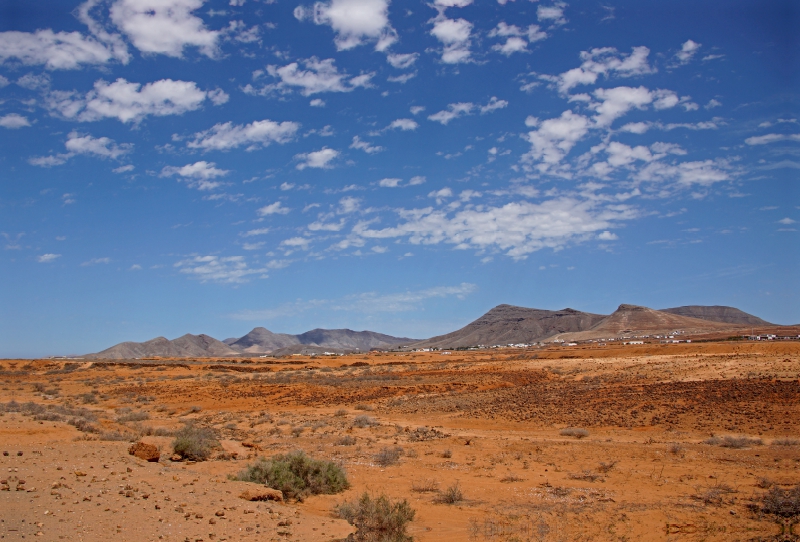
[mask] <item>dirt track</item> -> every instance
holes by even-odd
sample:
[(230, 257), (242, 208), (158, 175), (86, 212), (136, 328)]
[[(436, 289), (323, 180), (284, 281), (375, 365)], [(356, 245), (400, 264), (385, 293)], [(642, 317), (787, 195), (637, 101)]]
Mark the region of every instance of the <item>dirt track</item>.
[[(15, 540), (38, 534), (45, 539), (107, 540), (110, 532), (119, 540), (331, 540), (344, 538), (352, 529), (330, 513), (334, 504), (368, 491), (409, 499), (418, 514), (409, 531), (416, 540), (748, 540), (778, 535), (781, 526), (749, 508), (772, 482), (784, 487), (800, 483), (800, 445), (774, 445), (800, 437), (800, 343), (710, 343), (614, 348), (584, 348), (372, 355), (237, 362), (198, 360), (135, 362), (0, 361), (3, 378), (0, 442), (9, 455), (0, 457), (0, 466), (11, 490), (0, 492), (0, 538)], [(296, 449), (343, 464), (354, 487), (341, 495), (310, 497), (304, 504), (249, 503), (236, 497), (246, 483), (227, 480), (253, 458)], [(173, 462), (145, 463), (126, 454), (129, 442), (102, 439), (140, 436), (169, 453), (171, 437), (152, 435), (173, 430), (190, 420), (217, 430), (225, 450), (220, 459), (194, 464)], [(82, 431), (62, 420), (42, 420), (7, 404), (12, 400), (19, 404), (30, 401), (69, 413), (88, 408), (97, 419)], [(458, 482), (466, 499), (456, 505), (434, 504), (435, 493), (417, 489), (445, 489)], [(712, 434), (746, 436), (752, 440), (743, 448), (729, 448), (704, 443)], [(403, 447), (398, 464), (382, 467), (374, 459), (381, 448)], [(589, 436), (580, 439), (560, 434), (565, 426), (585, 429)], [(366, 414), (378, 424), (357, 428), (353, 420)], [(344, 435), (356, 443), (339, 445)]]

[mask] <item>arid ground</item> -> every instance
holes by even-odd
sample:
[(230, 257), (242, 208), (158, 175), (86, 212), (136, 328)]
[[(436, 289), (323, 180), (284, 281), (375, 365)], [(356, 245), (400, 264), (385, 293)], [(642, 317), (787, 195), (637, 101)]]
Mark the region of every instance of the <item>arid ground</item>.
[[(85, 541), (342, 540), (354, 529), (332, 512), (335, 505), (365, 493), (407, 500), (417, 513), (407, 532), (417, 540), (794, 540), (788, 524), (760, 511), (759, 500), (772, 487), (789, 489), (800, 482), (800, 343), (721, 342), (670, 345), (559, 347), (438, 353), (383, 353), (329, 357), (235, 360), (163, 360), (125, 361), (3, 360), (0, 396), (0, 538)], [(229, 480), (256, 458), (301, 449), (314, 458), (333, 460), (345, 469), (352, 488), (340, 494), (312, 496), (301, 502), (251, 502), (238, 497), (251, 483)], [(172, 432), (188, 423), (214, 429), (222, 446), (207, 462), (172, 461)], [(130, 443), (140, 440), (160, 447), (160, 462), (147, 462), (127, 454)]]

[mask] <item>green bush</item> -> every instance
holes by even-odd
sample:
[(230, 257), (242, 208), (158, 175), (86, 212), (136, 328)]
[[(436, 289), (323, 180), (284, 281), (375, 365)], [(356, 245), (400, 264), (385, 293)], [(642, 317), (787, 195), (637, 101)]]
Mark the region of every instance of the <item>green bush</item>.
[(392, 502), (385, 494), (373, 499), (365, 492), (357, 502), (345, 502), (337, 506), (335, 510), (338, 516), (344, 519), (357, 528), (357, 532), (347, 539), (359, 542), (407, 542), (413, 540), (406, 532), (407, 524), (414, 519), (415, 512), (406, 500)]
[(187, 425), (175, 433), (175, 439), (172, 444), (174, 453), (179, 455), (184, 459), (198, 461), (203, 461), (209, 458), (213, 449), (220, 447), (215, 435), (211, 429), (197, 427), (193, 425)]
[(350, 485), (343, 470), (333, 462), (314, 459), (308, 456), (302, 451), (296, 451), (284, 455), (280, 454), (268, 459), (262, 458), (239, 473), (234, 479), (263, 484), (283, 492), (285, 498), (294, 498), (299, 500), (310, 494), (334, 494), (348, 489)]

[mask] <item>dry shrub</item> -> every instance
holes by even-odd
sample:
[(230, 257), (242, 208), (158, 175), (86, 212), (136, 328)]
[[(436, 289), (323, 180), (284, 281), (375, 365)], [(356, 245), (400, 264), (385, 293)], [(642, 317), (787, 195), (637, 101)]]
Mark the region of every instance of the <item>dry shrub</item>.
[(358, 415), (353, 421), (353, 427), (364, 428), (374, 426), (379, 423), (373, 418), (366, 415)]
[(441, 455), (442, 458), (448, 459), (452, 458), (452, 451), (449, 449), (447, 449), (443, 451)]
[(800, 439), (798, 439), (787, 437), (778, 438), (773, 440), (771, 444), (774, 446), (800, 446)]
[(131, 412), (123, 414), (117, 417), (116, 420), (118, 423), (135, 422), (144, 421), (150, 419), (149, 413), (140, 411), (138, 412)]
[(335, 444), (339, 446), (351, 446), (356, 444), (356, 438), (350, 435), (346, 435), (336, 440)]
[(373, 411), (374, 407), (370, 405), (364, 404), (356, 404), (354, 408), (355, 410), (368, 411)]
[(374, 456), (374, 459), (377, 464), (384, 467), (396, 464), (399, 460), (403, 452), (402, 447), (392, 447), (394, 448), (384, 447), (381, 451)]
[(464, 496), (458, 482), (450, 486), (438, 495), (434, 500), (434, 502), (444, 504), (455, 504), (464, 500)]
[(425, 492), (435, 493), (439, 491), (439, 484), (436, 480), (432, 479), (428, 479), (421, 481), (412, 481), (412, 485), (411, 490), (418, 493), (427, 493)]
[(672, 442), (668, 445), (667, 450), (670, 454), (677, 456), (683, 456), (685, 452), (684, 446), (679, 443)]
[(720, 506), (726, 503), (725, 496), (736, 492), (736, 490), (725, 484), (719, 484), (698, 492), (691, 496), (692, 499), (702, 502), (703, 504), (710, 505)]
[(523, 481), (523, 478), (514, 473), (508, 472), (504, 477), (500, 479), (500, 482), (506, 483), (510, 483)]
[(570, 473), (568, 476), (570, 479), (594, 482), (599, 480), (603, 481), (603, 477), (601, 474), (594, 472), (590, 470), (585, 470), (580, 473)]
[(718, 436), (713, 436), (703, 441), (705, 444), (736, 449), (740, 449), (764, 444), (760, 438), (751, 438), (743, 436), (726, 436), (722, 437)]
[(560, 436), (568, 436), (573, 437), (579, 439), (585, 438), (585, 437), (589, 436), (589, 432), (585, 429), (581, 428), (576, 428), (568, 427), (570, 428), (565, 428), (560, 431)]
[(408, 542), (413, 539), (406, 534), (407, 524), (415, 518), (415, 512), (406, 500), (391, 501), (385, 494), (373, 499), (366, 491), (357, 502), (343, 502), (335, 508), (336, 514), (357, 528), (357, 532), (349, 536), (347, 540), (355, 542)]
[(611, 471), (615, 466), (618, 462), (619, 461), (611, 461), (609, 462), (600, 462), (599, 466), (597, 467), (597, 471), (601, 473), (607, 473)]
[(308, 456), (302, 451), (298, 451), (285, 454), (280, 454), (268, 459), (262, 457), (255, 463), (250, 465), (234, 478), (238, 480), (263, 484), (275, 489), (282, 491), (286, 498), (295, 498), (299, 500), (308, 495), (325, 494), (334, 494), (348, 489), (350, 485), (342, 468), (330, 461), (314, 459)]
[(339, 409), (335, 411), (334, 416), (338, 417), (342, 417), (347, 415), (347, 413), (348, 413), (346, 409)]
[(800, 485), (797, 485), (793, 488), (785, 490), (778, 487), (773, 487), (761, 497), (762, 505), (761, 510), (763, 513), (770, 514), (785, 518), (788, 518), (800, 516)]
[(220, 447), (220, 445), (213, 430), (199, 427), (190, 424), (175, 433), (175, 439), (172, 444), (174, 453), (180, 456), (184, 459), (196, 461), (203, 461), (209, 458), (213, 449)]

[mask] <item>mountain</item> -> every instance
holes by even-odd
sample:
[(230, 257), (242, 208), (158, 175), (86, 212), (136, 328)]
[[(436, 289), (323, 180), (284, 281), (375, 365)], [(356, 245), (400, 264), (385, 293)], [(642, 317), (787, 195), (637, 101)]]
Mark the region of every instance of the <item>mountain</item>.
[(503, 304), (495, 307), (476, 320), (456, 331), (411, 344), (412, 348), (452, 348), (481, 345), (513, 344), (538, 342), (555, 334), (587, 330), (607, 316), (583, 312), (568, 308), (556, 311), (527, 308)]
[(742, 311), (736, 308), (727, 306), (705, 306), (691, 305), (665, 309), (660, 309), (660, 311), (689, 317), (718, 322), (747, 326), (770, 326), (774, 325), (760, 318)]
[(663, 334), (669, 334), (675, 331), (681, 331), (687, 333), (710, 332), (725, 329), (730, 329), (734, 325), (673, 314), (635, 305), (621, 304), (615, 312), (599, 321), (592, 327), (584, 331), (560, 334), (550, 338), (567, 341), (612, 338), (624, 336)]
[(237, 355), (239, 353), (224, 343), (204, 334), (198, 335), (187, 334), (171, 341), (163, 337), (158, 337), (142, 343), (132, 342), (124, 342), (100, 352), (83, 356), (87, 358), (116, 359), (128, 359), (157, 356), (162, 357), (215, 357)]
[(86, 358), (125, 359), (148, 357), (217, 357), (272, 353), (278, 351), (293, 353), (292, 347), (310, 347), (309, 352), (319, 350), (321, 354), (327, 349), (338, 352), (353, 351), (368, 351), (373, 348), (384, 348), (403, 343), (408, 344), (416, 339), (400, 338), (370, 331), (354, 331), (347, 329), (326, 330), (322, 329), (315, 329), (299, 335), (274, 333), (262, 327), (256, 327), (243, 337), (227, 339), (223, 342), (206, 335), (194, 335), (188, 334), (170, 341), (162, 336), (142, 343), (132, 342), (124, 342), (98, 353), (85, 355)]
[(277, 334), (270, 331), (263, 327), (256, 327), (244, 336), (231, 342), (227, 343), (231, 348), (243, 353), (268, 353), (280, 348), (291, 346), (301, 342), (296, 335), (282, 334)]

